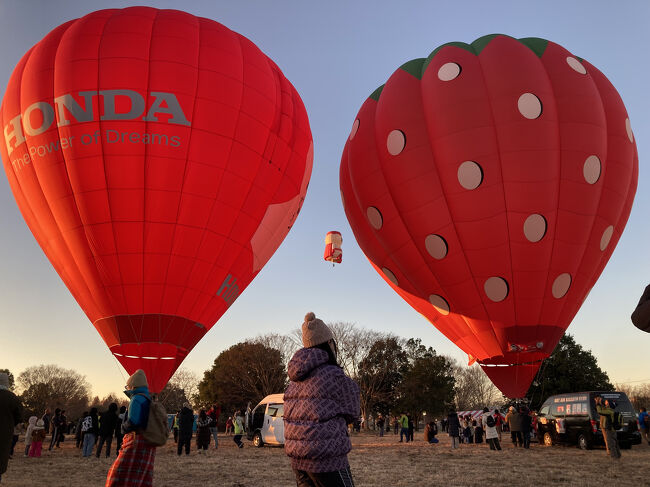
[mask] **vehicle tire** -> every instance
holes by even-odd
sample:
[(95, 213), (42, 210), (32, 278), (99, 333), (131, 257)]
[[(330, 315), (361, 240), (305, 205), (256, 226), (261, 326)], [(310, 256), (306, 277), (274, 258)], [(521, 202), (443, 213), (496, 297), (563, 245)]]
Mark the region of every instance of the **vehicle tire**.
[(543, 440), (545, 446), (549, 447), (553, 445), (553, 440), (550, 433), (549, 432), (545, 432), (547, 433), (544, 433)]
[(592, 449), (592, 444), (585, 434), (580, 434), (578, 438), (578, 447), (582, 449), (583, 450), (588, 450)]
[(259, 431), (254, 434), (252, 442), (253, 442), (253, 446), (257, 447), (259, 448), (264, 446), (264, 443), (262, 439), (261, 433)]

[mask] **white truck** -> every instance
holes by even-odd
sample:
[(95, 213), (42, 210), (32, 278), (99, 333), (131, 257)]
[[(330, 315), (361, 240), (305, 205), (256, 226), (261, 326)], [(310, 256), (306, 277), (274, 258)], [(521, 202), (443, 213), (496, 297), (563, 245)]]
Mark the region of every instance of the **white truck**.
[(246, 428), (247, 432), (247, 438), (252, 441), (254, 446), (261, 447), (266, 444), (273, 445), (284, 445), (283, 397), (284, 393), (268, 395), (260, 401), (248, 416)]

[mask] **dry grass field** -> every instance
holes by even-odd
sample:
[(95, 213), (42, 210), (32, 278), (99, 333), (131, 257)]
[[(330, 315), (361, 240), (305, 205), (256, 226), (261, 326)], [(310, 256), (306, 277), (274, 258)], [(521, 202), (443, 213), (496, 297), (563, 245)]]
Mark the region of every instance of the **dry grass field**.
[[(532, 443), (530, 450), (515, 449), (507, 442), (502, 452), (491, 452), (486, 445), (464, 445), (452, 452), (447, 434), (440, 435), (440, 444), (427, 445), (417, 433), (414, 443), (397, 443), (396, 436), (390, 434), (382, 438), (363, 433), (353, 437), (353, 449), (349, 457), (356, 486), (431, 486), (435, 485), (472, 486), (545, 486), (550, 485), (595, 486), (603, 484), (618, 486), (650, 486), (650, 446), (640, 445), (624, 451), (621, 462), (611, 462), (604, 449), (583, 452), (576, 447), (556, 446), (549, 448)], [(173, 441), (157, 451), (154, 484), (158, 486), (232, 487), (237, 486), (295, 486), (289, 462), (282, 448), (274, 447), (255, 448), (246, 440), (244, 449), (238, 450), (230, 437), (221, 436), (218, 450), (209, 450), (208, 455), (198, 455), (193, 444), (190, 456), (176, 457)], [(80, 451), (73, 448), (72, 441), (67, 441), (64, 448), (45, 454), (40, 460), (16, 455), (10, 462), (8, 471), (3, 477), (1, 487), (31, 487), (39, 486), (84, 487), (103, 486), (112, 459), (81, 458)], [(19, 452), (23, 444), (21, 440), (16, 447)]]

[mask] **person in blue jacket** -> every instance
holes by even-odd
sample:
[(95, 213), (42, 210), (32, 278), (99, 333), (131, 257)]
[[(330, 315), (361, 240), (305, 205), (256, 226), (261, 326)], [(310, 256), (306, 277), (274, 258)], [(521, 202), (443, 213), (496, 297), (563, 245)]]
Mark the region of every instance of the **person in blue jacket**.
[(153, 482), (153, 472), (156, 447), (146, 442), (142, 434), (146, 428), (148, 422), (151, 398), (149, 393), (147, 379), (143, 370), (139, 369), (129, 378), (124, 392), (130, 399), (128, 410), (123, 422), (122, 421), (123, 442), (117, 458), (108, 472), (106, 486), (111, 487), (128, 486), (132, 487), (151, 486)]
[(649, 416), (645, 407), (640, 407), (640, 413), (638, 419), (640, 430), (642, 436), (648, 443), (650, 446), (650, 414)]

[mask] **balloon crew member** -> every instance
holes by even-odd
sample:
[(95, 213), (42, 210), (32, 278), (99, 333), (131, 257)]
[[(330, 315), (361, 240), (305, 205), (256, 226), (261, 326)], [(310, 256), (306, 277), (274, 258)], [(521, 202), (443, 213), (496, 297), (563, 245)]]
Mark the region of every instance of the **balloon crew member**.
[(595, 397), (596, 409), (600, 417), (600, 426), (605, 442), (607, 450), (613, 460), (620, 460), (621, 454), (617, 438), (617, 433), (614, 427), (614, 407), (608, 399), (604, 399), (600, 396)]
[(147, 443), (144, 439), (142, 434), (148, 423), (151, 399), (146, 376), (143, 370), (139, 369), (127, 381), (125, 393), (130, 399), (128, 411), (122, 426), (124, 437), (118, 456), (107, 474), (106, 487), (149, 487), (153, 485), (153, 473), (156, 447)]
[(305, 316), (302, 328), (303, 348), (295, 353), (288, 365), (289, 384), (284, 395), (285, 450), (291, 461), (298, 487), (314, 487), (318, 486), (347, 487), (354, 485), (347, 456), (352, 447), (347, 430), (347, 424), (353, 423), (360, 417), (360, 395), (358, 385), (345, 374), (337, 362), (337, 346), (333, 335), (328, 326), (311, 312)]
[(0, 478), (7, 470), (14, 430), (15, 425), (19, 424), (21, 420), (22, 408), (20, 401), (16, 395), (9, 390), (9, 378), (8, 374), (4, 372), (0, 374)]

